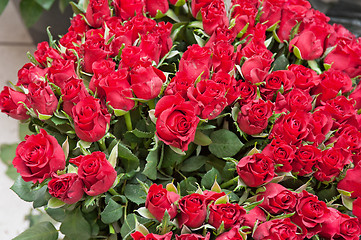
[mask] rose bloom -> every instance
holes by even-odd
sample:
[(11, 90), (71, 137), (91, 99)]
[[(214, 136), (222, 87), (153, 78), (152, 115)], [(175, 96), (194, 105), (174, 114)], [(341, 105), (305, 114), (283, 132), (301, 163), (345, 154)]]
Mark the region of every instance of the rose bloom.
[(178, 217), (179, 226), (181, 227), (184, 225), (191, 228), (196, 228), (201, 226), (204, 222), (206, 218), (207, 214), (207, 208), (205, 198), (205, 196), (195, 193), (193, 193), (193, 194), (185, 196), (179, 200), (178, 207), (179, 205), (180, 213)]
[(313, 172), (313, 167), (315, 166), (316, 162), (320, 161), (322, 158), (322, 154), (321, 150), (316, 147), (312, 145), (303, 145), (298, 148), (295, 153), (295, 158), (291, 165), (292, 165), (292, 172), (297, 172), (299, 176), (303, 176), (307, 174), (309, 174)]
[(241, 206), (237, 204), (226, 203), (224, 204), (211, 204), (209, 208), (210, 212), (209, 216), (208, 223), (218, 229), (223, 221), (224, 225), (224, 228), (227, 229), (231, 228), (232, 226), (236, 226), (240, 224), (242, 220), (242, 218), (246, 213), (246, 211)]
[(178, 95), (163, 96), (157, 103), (155, 110), (155, 117), (157, 118), (156, 127), (156, 135), (164, 142), (169, 145), (179, 148), (184, 151), (188, 150), (188, 146), (194, 139), (196, 130), (199, 119), (196, 115), (194, 111), (194, 106), (190, 102), (186, 102), (181, 96), (177, 94)]
[(88, 155), (84, 156), (80, 156), (78, 160), (80, 163), (78, 167), (78, 172), (79, 178), (83, 181), (84, 185), (84, 191), (87, 195), (94, 196), (107, 192), (112, 186), (116, 178), (117, 173), (113, 167), (110, 163), (106, 158), (106, 155), (102, 152), (98, 151)]
[(278, 113), (286, 112), (290, 112), (298, 110), (307, 111), (305, 112), (311, 111), (313, 98), (311, 96), (308, 91), (302, 90), (297, 88), (293, 88), (291, 91), (283, 95), (279, 91), (275, 103), (276, 107), (275, 112)]
[(291, 222), (289, 218), (284, 218), (286, 219), (276, 219), (263, 223), (257, 227), (252, 237), (256, 240), (270, 239), (285, 240), (300, 240), (302, 239), (299, 234), (297, 234), (298, 229), (296, 225)]
[(223, 233), (216, 238), (216, 240), (243, 240), (243, 238), (240, 234), (239, 231), (239, 227), (233, 227), (232, 229), (227, 232)]
[(55, 175), (51, 179), (48, 184), (49, 194), (55, 197), (68, 204), (72, 204), (78, 202), (82, 197), (84, 192), (83, 189), (83, 182), (79, 179), (77, 174), (73, 173), (67, 173), (69, 174), (64, 174), (59, 176)]
[(263, 197), (263, 201), (259, 206), (261, 207), (273, 215), (277, 215), (283, 213), (290, 213), (294, 212), (296, 205), (297, 201), (296, 194), (282, 186), (282, 185), (275, 183), (269, 183), (265, 186), (266, 190), (262, 192), (257, 195), (257, 201), (260, 201)]
[(267, 156), (261, 153), (257, 153), (250, 156), (243, 157), (237, 164), (237, 172), (240, 178), (247, 186), (252, 187), (257, 187), (272, 180), (275, 174), (274, 171), (274, 165), (271, 159)]
[(201, 235), (197, 234), (186, 234), (176, 235), (176, 240), (209, 240), (210, 238), (210, 234), (209, 231), (205, 237)]
[(16, 91), (6, 86), (5, 86), (3, 90), (1, 91), (0, 96), (0, 108), (1, 112), (5, 113), (9, 116), (15, 119), (20, 120), (25, 120), (31, 117), (27, 114), (27, 110), (21, 102), (22, 102), (28, 106), (30, 104), (29, 103), (25, 94), (21, 92)]
[(26, 136), (24, 141), (19, 144), (16, 149), (16, 155), (12, 162), (17, 171), (26, 182), (32, 181), (34, 183), (39, 182), (39, 183), (43, 182), (47, 178), (48, 178), (54, 173), (65, 168), (65, 155), (62, 148), (54, 137), (48, 134), (44, 129), (40, 129), (40, 133), (35, 135)]
[(173, 219), (177, 214), (177, 207), (174, 203), (179, 200), (180, 196), (177, 194), (173, 192), (168, 191), (161, 186), (163, 185), (152, 184), (148, 191), (148, 192), (145, 204), (145, 206), (149, 211), (157, 220), (161, 222), (163, 218), (165, 211), (167, 211), (170, 217), (170, 219)]
[(172, 234), (174, 233), (170, 232), (168, 233), (163, 235), (159, 235), (151, 233), (150, 233), (145, 236), (141, 233), (141, 232), (137, 231), (133, 233), (132, 232), (131, 237), (135, 240), (171, 240)]
[(338, 183), (337, 188), (351, 193), (351, 198), (356, 198), (361, 197), (361, 177), (360, 179), (361, 173), (361, 162), (357, 163), (354, 168), (350, 169), (347, 170), (345, 178), (344, 178)]

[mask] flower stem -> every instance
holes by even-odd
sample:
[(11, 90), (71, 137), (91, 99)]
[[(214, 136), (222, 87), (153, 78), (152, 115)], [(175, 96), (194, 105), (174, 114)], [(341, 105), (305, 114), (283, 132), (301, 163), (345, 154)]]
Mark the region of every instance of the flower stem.
[(110, 193), (114, 196), (121, 195), (117, 192), (112, 188), (111, 188), (107, 191)]
[(131, 118), (129, 110), (124, 116), (127, 128), (128, 131), (132, 131), (133, 130)]
[(150, 109), (155, 109), (155, 99), (152, 99), (148, 101), (148, 105)]
[(227, 188), (235, 184), (236, 183), (238, 183), (239, 176), (236, 176), (236, 177), (222, 184), (221, 185), (222, 190), (223, 188)]

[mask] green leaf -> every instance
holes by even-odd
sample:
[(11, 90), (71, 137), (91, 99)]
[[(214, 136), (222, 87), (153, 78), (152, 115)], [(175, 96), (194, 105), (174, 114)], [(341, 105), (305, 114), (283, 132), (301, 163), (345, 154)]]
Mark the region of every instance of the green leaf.
[(194, 156), (185, 160), (181, 165), (180, 170), (183, 172), (192, 172), (196, 171), (202, 167), (206, 162), (209, 159), (205, 156), (200, 155), (198, 156)]
[(115, 168), (117, 164), (118, 151), (118, 147), (119, 146), (115, 145), (112, 150), (109, 156), (108, 160), (113, 167), (114, 168)]
[(120, 204), (119, 204), (112, 199), (110, 199), (108, 204), (100, 215), (101, 215), (101, 221), (102, 219), (103, 223), (108, 224), (118, 221), (123, 215), (123, 210), (124, 206)]
[(307, 61), (309, 66), (309, 67), (315, 71), (319, 74), (323, 73), (322, 72), (318, 64), (315, 60), (309, 60)]
[(46, 10), (50, 10), (51, 7), (55, 1), (56, 0), (35, 0), (35, 2), (39, 4), (42, 8)]
[(212, 142), (212, 140), (206, 135), (202, 132), (198, 130), (197, 130), (195, 134), (195, 138), (193, 142), (198, 145), (203, 146), (207, 146), (211, 144)]
[(26, 26), (29, 27), (30, 27), (38, 21), (44, 10), (41, 5), (39, 5), (36, 1), (32, 0), (21, 0), (20, 5), (20, 13), (23, 19)]
[(65, 216), (66, 216), (65, 211), (63, 208), (45, 208), (46, 212), (50, 217), (56, 221), (61, 222), (64, 220)]
[(295, 56), (299, 59), (302, 59), (302, 55), (301, 52), (298, 47), (294, 46), (293, 47), (293, 52)]
[(186, 0), (178, 0), (175, 5), (177, 7), (183, 6), (186, 2)]
[(146, 160), (146, 164), (143, 173), (146, 176), (150, 179), (152, 180), (156, 180), (157, 176), (157, 166), (159, 158), (159, 147), (157, 150), (149, 152), (147, 157)]
[(143, 207), (140, 208), (136, 210), (135, 211), (139, 213), (142, 217), (149, 219), (156, 219), (149, 211), (147, 208)]
[(38, 117), (39, 119), (44, 121), (49, 119), (53, 116), (51, 115), (47, 115), (39, 113), (38, 112)]
[(45, 185), (40, 188), (41, 189), (36, 190), (36, 195), (35, 193), (33, 204), (33, 208), (38, 208), (46, 205), (51, 197), (51, 196), (48, 192), (47, 185)]
[(58, 199), (54, 197), (50, 199), (48, 203), (48, 208), (59, 208), (65, 205), (65, 203), (59, 199)]
[(10, 189), (14, 191), (21, 199), (25, 201), (30, 202), (34, 201), (36, 196), (36, 191), (31, 190), (31, 188), (33, 185), (33, 183), (31, 182), (26, 182), (21, 178), (23, 177), (19, 176)]
[(202, 187), (203, 185), (206, 189), (210, 189), (214, 183), (215, 180), (219, 180), (221, 179), (221, 175), (218, 170), (212, 167), (212, 169), (206, 173), (203, 177), (201, 181)]
[(139, 166), (139, 161), (138, 157), (133, 154), (131, 150), (120, 142), (119, 141), (118, 148), (118, 157), (122, 158), (121, 161), (123, 165), (127, 172), (129, 172), (133, 170), (136, 170)]
[(122, 239), (126, 239), (127, 236), (135, 229), (136, 225), (136, 219), (137, 219), (135, 214), (128, 214), (121, 228), (120, 234), (121, 232)]
[(243, 144), (239, 139), (236, 134), (230, 131), (225, 129), (222, 129), (211, 133), (210, 137), (213, 143), (208, 146), (208, 147), (211, 153), (213, 154), (219, 158), (227, 157), (231, 157), (238, 153), (241, 148)]
[(285, 55), (283, 53), (281, 56), (277, 57), (273, 64), (273, 71), (283, 70), (287, 69), (288, 64), (289, 66), (289, 61)]
[(125, 187), (124, 191), (124, 195), (131, 201), (139, 205), (145, 203), (147, 195), (139, 184), (127, 184)]
[(90, 239), (91, 235), (91, 228), (90, 224), (86, 221), (81, 212), (80, 208), (76, 208), (76, 209), (70, 212), (67, 212), (67, 215), (62, 223), (60, 227), (61, 232), (72, 240), (85, 240)]
[(13, 240), (57, 240), (58, 238), (58, 232), (56, 228), (54, 227), (52, 223), (48, 222), (41, 222), (34, 225), (17, 236), (18, 237), (13, 238)]
[(9, 1), (10, 0), (4, 0), (0, 1), (0, 16), (6, 7)]
[(169, 9), (165, 14), (166, 16), (170, 18), (176, 22), (178, 22), (178, 23), (182, 21), (178, 18), (178, 17), (174, 12), (172, 9)]
[(251, 210), (260, 204), (264, 201), (264, 198), (263, 198), (259, 201), (257, 201), (250, 204), (246, 206), (244, 206), (244, 208), (246, 211), (250, 211)]

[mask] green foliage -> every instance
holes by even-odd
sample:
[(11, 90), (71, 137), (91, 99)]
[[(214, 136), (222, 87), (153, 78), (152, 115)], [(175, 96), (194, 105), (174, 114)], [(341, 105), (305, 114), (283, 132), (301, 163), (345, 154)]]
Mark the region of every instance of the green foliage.
[(243, 145), (243, 144), (239, 139), (236, 134), (228, 130), (224, 129), (220, 129), (211, 133), (210, 137), (212, 141), (212, 143), (208, 146), (210, 152), (219, 158), (230, 157), (231, 157), (238, 153)]
[(90, 239), (92, 233), (90, 224), (86, 220), (83, 215), (79, 207), (75, 209), (67, 212), (67, 214), (62, 223), (60, 227), (60, 231), (71, 239), (74, 240), (85, 240)]
[(58, 232), (56, 228), (54, 227), (52, 223), (48, 222), (42, 222), (38, 223), (26, 230), (12, 240), (57, 240), (58, 238)]

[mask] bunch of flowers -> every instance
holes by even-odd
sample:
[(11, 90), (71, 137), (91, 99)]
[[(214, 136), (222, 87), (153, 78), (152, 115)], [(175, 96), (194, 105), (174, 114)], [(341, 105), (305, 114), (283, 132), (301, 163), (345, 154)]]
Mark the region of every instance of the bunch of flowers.
[[(56, 41), (49, 35), (49, 42), (40, 43), (33, 55), (29, 54), (30, 62), (18, 71), (18, 82), (0, 93), (0, 110), (10, 116), (29, 124), (29, 129), (35, 132), (18, 145), (13, 164), (20, 176), (11, 188), (25, 201), (33, 202), (34, 209), (43, 207), (49, 216), (60, 223), (60, 230), (66, 239), (78, 240), (93, 239), (221, 240), (232, 239), (336, 239), (357, 240), (361, 234), (361, 116), (361, 88), (358, 83), (361, 72), (361, 41), (339, 24), (330, 25), (328, 17), (316, 10), (305, 0), (177, 0), (112, 0), (90, 0), (72, 4), (75, 13), (68, 32)], [(46, 239), (58, 239), (58, 232), (52, 223), (43, 221), (21, 235), (41, 234)]]

